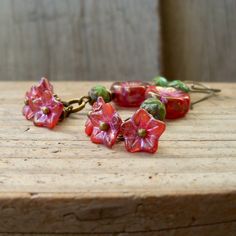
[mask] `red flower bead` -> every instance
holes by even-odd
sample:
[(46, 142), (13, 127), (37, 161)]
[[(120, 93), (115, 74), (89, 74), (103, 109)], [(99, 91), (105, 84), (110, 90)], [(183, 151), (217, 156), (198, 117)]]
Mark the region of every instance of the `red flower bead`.
[(146, 97), (156, 97), (161, 100), (160, 101), (164, 103), (166, 108), (166, 118), (169, 119), (174, 119), (179, 118), (185, 116), (188, 111), (189, 111), (190, 105), (190, 98), (189, 94), (180, 90), (178, 90), (172, 87), (149, 86), (146, 91)]
[(118, 105), (124, 107), (139, 107), (141, 104), (145, 99), (145, 92), (148, 85), (148, 83), (146, 83), (139, 81), (129, 81), (127, 82), (116, 82), (112, 84), (111, 89), (113, 101)]
[(36, 99), (32, 100), (29, 101), (29, 105), (34, 113), (34, 124), (37, 126), (52, 128), (57, 124), (62, 113), (64, 108), (63, 104), (55, 99), (51, 91), (47, 90), (45, 90), (41, 95), (41, 97)]
[[(92, 111), (95, 112), (96, 112), (102, 109), (102, 107), (105, 103), (104, 100), (99, 97), (97, 100), (98, 101), (94, 103), (92, 107)], [(89, 137), (92, 133), (93, 129), (93, 125), (90, 119), (91, 118), (88, 118), (85, 125), (85, 132)]]
[(34, 113), (29, 105), (30, 101), (32, 101), (41, 97), (42, 93), (46, 90), (48, 90), (52, 92), (53, 94), (53, 87), (49, 82), (47, 79), (48, 78), (42, 77), (38, 85), (36, 86), (32, 86), (30, 90), (31, 91), (26, 92), (25, 99), (25, 105), (23, 108), (23, 114), (28, 120), (33, 118), (34, 117)]
[(143, 109), (138, 109), (135, 113), (130, 119), (122, 124), (122, 133), (125, 141), (125, 145), (126, 149), (130, 152), (144, 152), (155, 153), (158, 147), (158, 140), (162, 133), (164, 132), (165, 128), (165, 123), (161, 121), (154, 119), (147, 111)]
[(88, 114), (89, 119), (90, 120), (86, 122), (86, 127), (85, 131), (87, 135), (91, 135), (90, 138), (92, 142), (99, 144), (103, 144), (109, 147), (113, 147), (112, 146), (115, 142), (119, 134), (122, 121), (119, 115), (110, 103), (105, 103), (102, 97), (99, 97), (97, 101), (97, 102), (94, 103), (92, 111)]

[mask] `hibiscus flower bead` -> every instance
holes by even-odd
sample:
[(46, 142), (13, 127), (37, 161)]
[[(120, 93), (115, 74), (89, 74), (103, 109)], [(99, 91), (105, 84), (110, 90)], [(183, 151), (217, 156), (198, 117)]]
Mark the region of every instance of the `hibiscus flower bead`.
[(165, 129), (165, 123), (161, 121), (154, 119), (152, 115), (150, 114), (145, 110), (141, 108), (141, 109), (137, 110), (131, 118), (123, 123), (121, 129), (127, 151), (132, 152), (142, 152), (155, 153), (157, 150), (159, 137), (161, 136)]
[(166, 119), (174, 119), (182, 117), (186, 115), (190, 108), (190, 98), (189, 94), (182, 91), (174, 88), (172, 87), (171, 87), (149, 86), (147, 90), (146, 91), (146, 98), (154, 97), (159, 99), (161, 102), (165, 104), (166, 110)]
[(149, 84), (144, 82), (138, 81), (128, 81), (126, 82), (116, 82), (112, 84), (111, 88), (112, 98), (114, 102), (118, 105), (122, 107), (138, 107), (145, 99), (145, 92), (148, 85)]

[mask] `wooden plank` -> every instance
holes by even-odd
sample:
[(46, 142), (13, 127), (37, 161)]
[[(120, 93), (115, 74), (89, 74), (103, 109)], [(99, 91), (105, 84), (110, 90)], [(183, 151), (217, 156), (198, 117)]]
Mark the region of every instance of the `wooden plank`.
[[(5, 161), (11, 158), (36, 159), (47, 159), (50, 152), (50, 158), (57, 159), (62, 159), (66, 157), (66, 159), (76, 159), (78, 158), (87, 160), (93, 158), (95, 152), (100, 161), (113, 160), (119, 158), (123, 161), (133, 155), (126, 153), (122, 143), (118, 144), (111, 150), (91, 143), (87, 137), (86, 140), (76, 140), (72, 141), (68, 140), (32, 140), (34, 141), (26, 140), (0, 140), (0, 148), (4, 150), (0, 156)], [(185, 141), (173, 141), (161, 139), (158, 154), (158, 160), (162, 159), (181, 158), (195, 160), (199, 158), (214, 158), (214, 160), (224, 160), (223, 157), (230, 159), (235, 157), (236, 153), (235, 147), (236, 145), (236, 141), (230, 141), (228, 140), (224, 142), (220, 141), (191, 141), (193, 142)], [(140, 153), (135, 155), (135, 157), (140, 158), (146, 157), (148, 156), (145, 154)], [(153, 161), (156, 166), (155, 157), (150, 156), (154, 159)], [(38, 150), (40, 150), (40, 157), (38, 154)], [(178, 151), (176, 151), (176, 147), (178, 147)], [(84, 153), (80, 152), (84, 149)], [(194, 149), (196, 153), (192, 152)], [(120, 155), (122, 152), (122, 158)], [(19, 151), (19, 146), (21, 150)]]
[[(21, 114), (22, 104), (24, 93), (33, 82), (0, 82), (0, 151), (0, 233), (28, 233), (28, 235), (39, 233), (43, 234), (66, 233), (94, 235), (173, 235), (206, 235), (211, 233), (215, 235), (229, 229), (229, 233), (235, 232), (236, 205), (236, 129), (235, 84), (214, 83), (209, 86), (222, 88), (222, 93), (206, 102), (199, 104), (183, 119), (172, 121), (167, 121), (167, 130), (160, 140), (158, 153), (151, 155), (143, 153), (133, 154), (126, 152), (122, 143), (118, 144), (112, 149), (91, 143), (84, 133), (84, 124), (89, 106), (85, 111), (72, 116), (52, 130), (35, 127), (30, 121), (26, 121)], [(94, 84), (90, 82), (70, 82), (54, 82), (56, 92), (66, 98), (81, 96)], [(120, 113), (124, 118), (130, 116), (135, 110), (121, 109)], [(104, 82), (103, 84), (109, 87), (110, 83)]]
[[(102, 233), (103, 236), (127, 236), (131, 235), (140, 236), (181, 236), (185, 235), (192, 236), (196, 235), (207, 236), (212, 235), (217, 236), (221, 236), (225, 234), (225, 232), (230, 232), (226, 235), (229, 236), (234, 236), (234, 232), (236, 231), (236, 223), (234, 222), (225, 222), (227, 223), (223, 223), (208, 225), (200, 225), (186, 228), (184, 227), (176, 229), (168, 230), (158, 230), (146, 232), (142, 232), (116, 233)], [(43, 234), (31, 233), (25, 233), (27, 234), (21, 233), (0, 233), (0, 236), (54, 236), (58, 236), (58, 234), (56, 233), (47, 233)], [(76, 233), (77, 236), (84, 236), (88, 235), (97, 236), (101, 236), (100, 232), (99, 234), (94, 233), (90, 234), (88, 233), (82, 234), (84, 233)], [(69, 233), (65, 235), (68, 236), (74, 236), (74, 234), (73, 233)]]
[(1, 38), (0, 45), (0, 54), (2, 55), (0, 59), (1, 80), (33, 80), (40, 76), (47, 75), (54, 80), (135, 80), (144, 80), (153, 76), (158, 73), (160, 67), (159, 62), (160, 53), (159, 16), (157, 12), (158, 4), (158, 0), (110, 0), (66, 0), (68, 1), (60, 0), (1, 0), (0, 17)]
[(193, 0), (184, 1), (166, 0), (161, 2), (162, 35), (163, 47), (163, 74), (170, 78), (184, 80), (207, 81), (235, 81), (236, 69), (235, 65), (236, 61), (236, 45), (235, 41), (236, 35), (236, 17), (235, 19), (236, 3), (234, 0)]
[[(182, 196), (177, 198), (173, 196), (165, 196), (157, 198), (153, 195), (148, 197), (137, 197), (130, 195), (121, 198), (116, 195), (112, 195), (108, 198), (98, 194), (88, 198), (86, 192), (83, 196), (82, 192), (79, 197), (74, 194), (61, 194), (56, 197), (50, 194), (24, 194), (18, 195), (12, 194), (1, 194), (0, 205), (0, 210), (1, 216), (0, 227), (2, 232), (15, 232), (30, 233), (34, 232), (47, 233), (54, 232), (73, 233), (77, 232), (84, 233), (121, 233), (130, 233), (164, 231), (185, 228), (191, 230), (194, 226), (213, 225), (221, 224), (235, 221), (235, 209), (236, 201), (234, 193), (221, 195), (196, 195)], [(37, 221), (35, 222), (35, 215), (37, 215)], [(207, 211), (205, 206), (208, 206)]]

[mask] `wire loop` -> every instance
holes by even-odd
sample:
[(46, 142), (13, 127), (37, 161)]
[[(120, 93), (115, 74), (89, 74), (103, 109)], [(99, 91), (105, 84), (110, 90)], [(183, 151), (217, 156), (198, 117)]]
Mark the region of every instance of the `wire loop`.
[(217, 89), (211, 88), (201, 83), (193, 81), (183, 81), (187, 84), (191, 84), (190, 87), (190, 93), (201, 93), (208, 94), (202, 98), (197, 100), (193, 102), (191, 102), (191, 109), (193, 109), (193, 106), (196, 104), (206, 100), (220, 92), (222, 91), (219, 89)]
[[(70, 114), (78, 112), (83, 109), (86, 105), (86, 104), (90, 102), (91, 98), (88, 96), (82, 96), (81, 98), (77, 98), (69, 100), (70, 101), (64, 101), (59, 98), (58, 95), (54, 94), (55, 99), (61, 102), (64, 106), (64, 110), (62, 115), (60, 119), (62, 120), (70, 115)], [(73, 106), (76, 104), (78, 106)]]

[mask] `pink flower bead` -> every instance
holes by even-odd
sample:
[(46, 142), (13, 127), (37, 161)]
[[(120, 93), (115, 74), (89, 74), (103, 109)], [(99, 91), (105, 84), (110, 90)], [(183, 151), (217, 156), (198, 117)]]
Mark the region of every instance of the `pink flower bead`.
[(125, 145), (126, 149), (130, 152), (145, 152), (154, 153), (157, 151), (158, 145), (158, 140), (164, 131), (166, 126), (164, 122), (154, 119), (147, 111), (143, 109), (138, 109), (135, 113), (130, 119), (122, 124), (122, 133), (125, 141)]
[(34, 113), (34, 124), (37, 126), (45, 127), (50, 128), (54, 128), (55, 126), (58, 122), (62, 113), (64, 108), (63, 104), (55, 99), (52, 93), (48, 90), (47, 90), (42, 93), (41, 97), (32, 101), (30, 101), (30, 106), (32, 110)]
[(122, 121), (119, 115), (114, 108), (110, 103), (105, 103), (102, 97), (99, 97), (97, 101), (97, 102), (94, 103), (92, 111), (88, 114), (89, 119), (86, 123), (86, 127), (85, 130), (86, 134), (91, 136), (90, 137), (91, 141), (98, 144), (103, 144), (107, 146), (108, 147), (112, 147), (114, 144), (120, 132), (120, 128), (122, 123)]
[(22, 112), (25, 117), (29, 120), (33, 118), (34, 116), (34, 112), (29, 105), (30, 101), (32, 101), (41, 97), (42, 93), (46, 90), (48, 90), (52, 92), (53, 94), (53, 87), (47, 79), (48, 78), (42, 77), (38, 85), (36, 86), (32, 86), (30, 90), (31, 91), (26, 92), (25, 99), (25, 104)]

